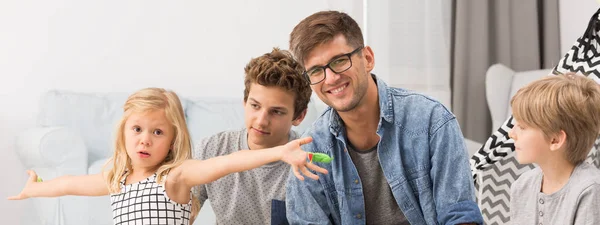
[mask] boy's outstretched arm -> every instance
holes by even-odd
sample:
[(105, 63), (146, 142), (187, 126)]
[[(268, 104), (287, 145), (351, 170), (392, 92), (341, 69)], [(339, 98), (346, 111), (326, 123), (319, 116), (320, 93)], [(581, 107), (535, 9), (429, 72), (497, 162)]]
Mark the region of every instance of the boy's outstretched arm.
[(28, 170), (29, 177), (21, 193), (15, 196), (8, 197), (8, 200), (19, 200), (36, 197), (56, 197), (68, 195), (87, 196), (100, 196), (109, 194), (108, 188), (102, 174), (71, 176), (63, 176), (50, 180), (41, 182), (37, 182), (38, 178), (36, 173), (32, 170)]

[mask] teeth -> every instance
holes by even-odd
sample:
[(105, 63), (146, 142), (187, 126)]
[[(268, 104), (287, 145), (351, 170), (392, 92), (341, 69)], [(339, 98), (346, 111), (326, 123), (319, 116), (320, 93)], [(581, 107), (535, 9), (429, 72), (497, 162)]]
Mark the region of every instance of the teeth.
[(341, 87), (336, 89), (331, 90), (331, 92), (335, 94), (340, 92), (345, 89), (346, 86), (345, 85)]

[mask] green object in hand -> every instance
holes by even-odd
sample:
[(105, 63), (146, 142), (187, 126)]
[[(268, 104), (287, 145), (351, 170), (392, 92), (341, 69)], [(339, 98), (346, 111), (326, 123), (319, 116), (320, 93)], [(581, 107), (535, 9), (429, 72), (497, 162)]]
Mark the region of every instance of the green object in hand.
[(315, 153), (309, 152), (308, 155), (310, 162), (314, 161), (316, 162), (329, 163), (334, 159), (326, 154), (320, 153)]
[(40, 177), (38, 177), (37, 180), (37, 182), (43, 182), (42, 178)]

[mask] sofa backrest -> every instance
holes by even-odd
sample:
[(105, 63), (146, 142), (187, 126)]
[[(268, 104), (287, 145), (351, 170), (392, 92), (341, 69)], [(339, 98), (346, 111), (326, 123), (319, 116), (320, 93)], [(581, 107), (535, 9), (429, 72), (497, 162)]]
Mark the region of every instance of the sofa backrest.
[(515, 95), (518, 90), (533, 81), (551, 73), (551, 69), (541, 70), (536, 70), (520, 72), (516, 72), (509, 68), (501, 64), (494, 64), (486, 71), (486, 98), (492, 121), (492, 128), (491, 132), (495, 131), (512, 115), (511, 110), (510, 103), (511, 97)]
[[(88, 160), (92, 162), (112, 156), (115, 128), (123, 114), (122, 107), (130, 93), (81, 93), (66, 91), (52, 90), (43, 94), (40, 101), (37, 126), (44, 127), (62, 126), (67, 127), (80, 134), (89, 152)], [(203, 138), (224, 130), (237, 129), (244, 126), (244, 119), (242, 98), (224, 97), (188, 97), (180, 95), (192, 141), (196, 142)], [(309, 104), (308, 113), (300, 126), (291, 128), (300, 133), (304, 132), (320, 114), (315, 106), (314, 97)]]
[(543, 77), (551, 74), (551, 69), (545, 70), (536, 70), (530, 71), (518, 72), (513, 76), (512, 83), (510, 89), (510, 93), (508, 101), (508, 105), (506, 113), (504, 117), (504, 121), (512, 115), (512, 108), (510, 105), (510, 101), (512, 97), (516, 94), (518, 90), (530, 83)]

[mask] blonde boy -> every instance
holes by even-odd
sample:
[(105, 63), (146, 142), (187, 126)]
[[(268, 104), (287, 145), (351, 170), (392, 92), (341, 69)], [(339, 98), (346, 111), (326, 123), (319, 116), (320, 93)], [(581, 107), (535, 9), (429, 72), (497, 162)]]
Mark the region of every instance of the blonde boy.
[(516, 157), (519, 163), (524, 164), (535, 163), (538, 167), (521, 175), (511, 188), (510, 219), (512, 224), (600, 224), (600, 170), (584, 161), (600, 131), (600, 86), (592, 80), (579, 75), (567, 74), (568, 75), (549, 76), (536, 81), (519, 90), (511, 101), (512, 110), (515, 123), (509, 135), (515, 142)]

